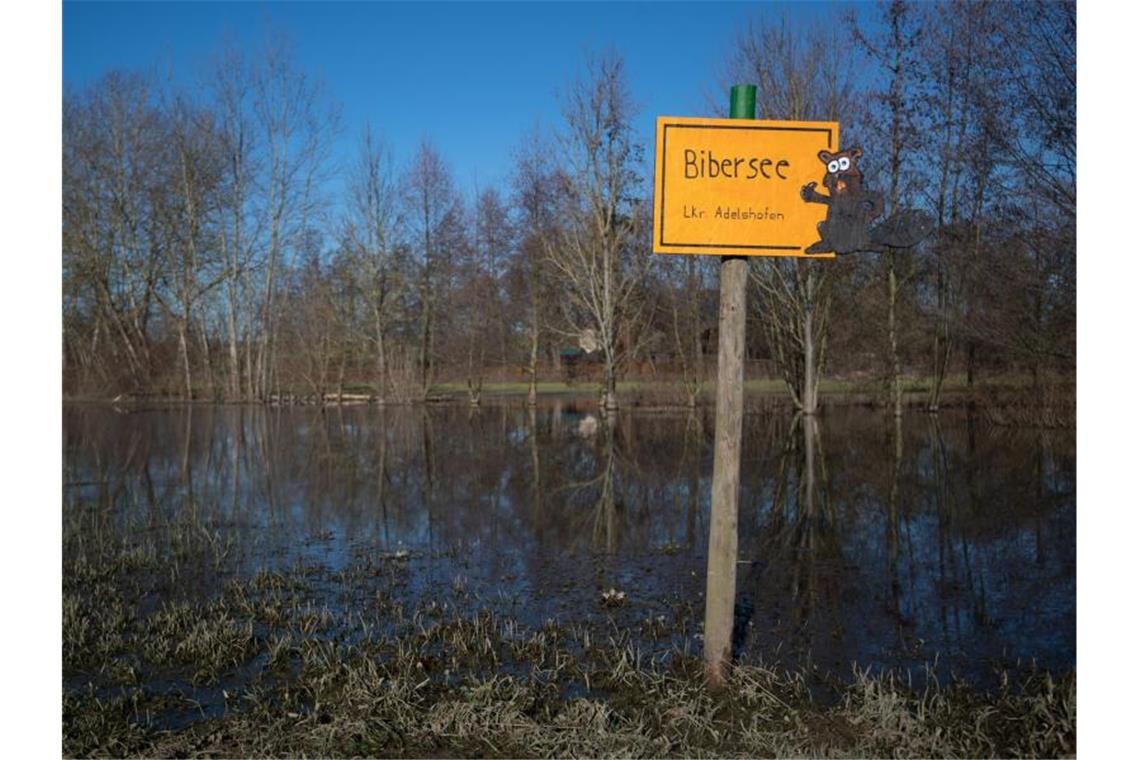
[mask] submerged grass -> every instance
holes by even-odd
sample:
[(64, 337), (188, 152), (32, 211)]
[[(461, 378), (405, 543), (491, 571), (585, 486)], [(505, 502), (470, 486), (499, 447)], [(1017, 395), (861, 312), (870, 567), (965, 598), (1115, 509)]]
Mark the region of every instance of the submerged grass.
[[(179, 523), (130, 532), (131, 540), (113, 539), (97, 514), (80, 512), (65, 526), (63, 751), (66, 756), (653, 756), (1062, 756), (1075, 754), (1075, 675), (1032, 674), (1020, 680), (1004, 679), (996, 693), (981, 694), (960, 683), (940, 686), (932, 679), (919, 691), (899, 677), (858, 672), (822, 702), (801, 674), (745, 664), (730, 669), (724, 690), (707, 689), (699, 660), (663, 642), (655, 647), (615, 626), (551, 620), (532, 628), (476, 599), (469, 608), (435, 601), (412, 603), (401, 597), (410, 563), (385, 557), (365, 559), (336, 572), (300, 565), (243, 575), (231, 572), (235, 552), (218, 533)], [(679, 622), (658, 616), (652, 623), (666, 630)], [(456, 597), (468, 592), (458, 584), (449, 590)]]

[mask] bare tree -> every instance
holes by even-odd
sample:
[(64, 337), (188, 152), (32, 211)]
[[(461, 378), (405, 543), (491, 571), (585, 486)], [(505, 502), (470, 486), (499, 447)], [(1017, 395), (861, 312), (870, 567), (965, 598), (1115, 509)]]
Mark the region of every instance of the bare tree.
[(398, 189), (390, 148), (372, 134), (371, 126), (366, 126), (360, 141), (357, 160), (349, 179), (349, 205), (343, 235), (354, 265), (353, 279), (370, 313), (370, 338), (375, 352), (377, 396), (383, 404), (389, 393), (389, 354), (390, 332), (400, 312), (400, 300), (405, 284), (395, 256), (399, 223)]
[(1006, 321), (1004, 345), (1013, 350), (1018, 359), (1027, 364), (1036, 388), (1050, 362), (1068, 373), (1075, 369), (1076, 281), (1076, 10), (1074, 2), (1036, 2), (1002, 6), (999, 49), (1008, 50), (1011, 45), (1026, 46), (1025, 56), (1002, 56), (1001, 72), (1007, 109), (992, 131), (1013, 172), (1013, 188), (1003, 190), (1003, 226), (1019, 231), (1009, 240), (1012, 254), (1005, 265), (1015, 267), (1024, 287), (1025, 303), (1013, 298), (1012, 320)]
[(153, 102), (153, 87), (141, 76), (112, 71), (84, 95), (69, 98), (64, 107), (64, 159), (63, 236), (65, 277), (71, 281), (69, 287), (80, 294), (91, 317), (90, 356), (103, 365), (100, 370), (116, 387), (124, 375), (128, 390), (140, 390), (149, 382), (152, 370), (150, 329), (161, 268), (160, 248), (152, 244), (151, 200), (162, 182), (158, 171), (164, 137), (161, 114)]
[(344, 365), (347, 354), (347, 337), (352, 332), (345, 323), (346, 314), (351, 308), (351, 299), (346, 297), (343, 278), (337, 277), (336, 265), (344, 262), (335, 259), (331, 266), (322, 262), (319, 236), (315, 230), (307, 230), (298, 242), (299, 252), (297, 264), (281, 271), (279, 299), (280, 306), (278, 339), (287, 350), (282, 352), (281, 373), (300, 382), (300, 386), (308, 390), (305, 395), (318, 402), (325, 401), (335, 386), (337, 400), (343, 396)]
[(262, 179), (263, 194), (259, 206), (264, 219), (266, 260), (259, 326), (260, 331), (255, 372), (255, 395), (264, 398), (269, 391), (274, 363), (276, 316), (275, 302), (278, 271), (283, 264), (285, 252), (296, 246), (298, 235), (314, 212), (317, 201), (316, 190), (338, 122), (337, 109), (325, 105), (322, 87), (294, 67), (290, 45), (282, 38), (272, 38), (266, 48), (263, 61), (254, 73), (252, 101), (254, 115), (264, 143), (265, 175)]
[(484, 248), (478, 241), (480, 223), (477, 209), (473, 214), (460, 199), (456, 198), (441, 219), (432, 236), (434, 249), (437, 255), (433, 291), (433, 303), (436, 313), (433, 329), (433, 356), (438, 356), (442, 365), (449, 359), (465, 381), (469, 400), (473, 407), (480, 403), (490, 347), (495, 341), (493, 319), (499, 310), (494, 303), (496, 285), (487, 266)]
[(681, 375), (680, 380), (688, 407), (696, 407), (706, 380), (705, 341), (717, 325), (706, 315), (716, 311), (707, 308), (708, 293), (716, 291), (709, 284), (713, 260), (709, 257), (680, 256), (667, 258), (654, 269), (661, 273), (669, 307), (666, 314), (670, 321), (663, 329), (671, 343)]
[(929, 89), (925, 94), (923, 108), (928, 114), (929, 133), (936, 145), (926, 153), (937, 160), (936, 197), (934, 203), (937, 215), (937, 237), (934, 247), (934, 322), (932, 353), (932, 380), (927, 405), (931, 411), (937, 410), (952, 352), (950, 300), (952, 296), (947, 263), (950, 241), (950, 220), (957, 212), (957, 190), (963, 167), (962, 144), (965, 138), (966, 120), (965, 98), (972, 60), (973, 37), (958, 20), (971, 9), (955, 2), (926, 14), (928, 21), (946, 22), (933, 25), (924, 42), (921, 59)]
[(641, 150), (634, 140), (631, 122), (633, 108), (621, 59), (613, 55), (588, 63), (586, 79), (579, 81), (566, 96), (565, 128), (561, 136), (562, 153), (568, 173), (559, 199), (563, 222), (546, 246), (548, 262), (565, 287), (564, 315), (567, 333), (581, 332), (583, 319), (595, 331), (604, 363), (601, 405), (608, 410), (617, 409), (616, 380), (619, 364), (629, 352), (630, 345), (619, 345), (619, 332), (626, 321), (635, 319), (640, 305), (635, 300), (648, 257), (632, 255), (645, 221), (645, 210), (634, 196), (640, 182), (637, 168)]
[[(915, 9), (905, 0), (890, 0), (881, 6), (883, 33), (876, 38), (867, 35), (854, 23), (853, 32), (858, 44), (876, 60), (886, 75), (886, 90), (873, 94), (880, 108), (879, 119), (872, 120), (872, 124), (886, 122), (886, 132), (879, 134), (885, 148), (889, 188), (885, 214), (889, 216), (898, 210), (904, 178), (904, 164), (920, 139), (915, 126), (915, 112), (918, 90), (915, 80), (918, 75), (917, 52), (922, 32)], [(898, 308), (901, 289), (910, 274), (900, 276), (898, 256), (893, 248), (883, 255), (886, 271), (888, 316), (887, 323), (892, 405), (895, 417), (902, 414), (902, 374), (899, 350)], [(907, 273), (914, 273), (911, 265)]]
[(962, 0), (923, 8), (923, 26), (927, 31), (920, 46), (921, 85), (918, 115), (925, 140), (925, 181), (938, 224), (932, 247), (929, 306), (932, 318), (932, 378), (926, 406), (936, 412), (962, 328), (962, 304), (981, 245), (982, 213), (993, 178), (996, 145), (992, 135), (996, 82), (993, 73), (1005, 56), (992, 31), (998, 6)]
[(161, 225), (161, 248), (164, 252), (163, 287), (155, 292), (158, 301), (177, 326), (179, 351), (182, 360), (185, 398), (192, 399), (194, 395), (189, 343), (193, 319), (201, 301), (226, 278), (225, 272), (216, 254), (218, 247), (215, 237), (220, 179), (222, 175), (222, 157), (210, 114), (181, 98), (176, 98), (166, 113), (169, 141), (162, 154), (165, 158), (165, 190), (155, 208), (156, 221)]
[(420, 379), (422, 396), (426, 397), (433, 379), (433, 363), (436, 337), (435, 333), (436, 309), (440, 285), (438, 281), (440, 265), (439, 237), (442, 224), (457, 202), (450, 173), (434, 146), (426, 138), (420, 145), (404, 177), (404, 198), (409, 226), (412, 234), (418, 241), (420, 251), (419, 264), (420, 281), (418, 290), (421, 321), (420, 334)]
[(493, 334), (488, 338), (497, 344), (499, 352), (498, 360), (501, 365), (506, 363), (510, 330), (508, 309), (503, 287), (506, 271), (515, 243), (515, 230), (511, 217), (510, 207), (497, 189), (492, 187), (479, 192), (475, 204), (475, 247), (482, 271), (486, 278), (487, 291), (486, 314), (487, 325)]
[[(799, 120), (847, 120), (853, 116), (858, 96), (854, 83), (856, 73), (851, 57), (837, 57), (829, 53), (842, 45), (835, 31), (825, 26), (794, 26), (785, 19), (751, 24), (739, 39), (729, 70), (735, 81), (757, 81), (757, 108), (760, 118)], [(818, 406), (819, 382), (825, 367), (834, 262), (775, 258), (754, 261), (750, 272), (769, 347), (796, 406), (806, 414), (814, 414)]]
[[(225, 319), (227, 344), (228, 392), (231, 398), (253, 397), (249, 339), (253, 321), (252, 290), (249, 279), (254, 263), (258, 231), (254, 226), (257, 220), (252, 207), (253, 184), (260, 170), (257, 160), (255, 131), (251, 111), (251, 73), (249, 63), (235, 46), (228, 44), (223, 46), (215, 61), (206, 84), (215, 113), (216, 131), (224, 158), (223, 191), (219, 201), (224, 219), (219, 228), (221, 252), (225, 263)], [(243, 333), (245, 337), (246, 358), (244, 375), (239, 346)]]
[(528, 346), (527, 362), (528, 386), (528, 405), (535, 406), (537, 399), (538, 359), (544, 320), (543, 294), (551, 284), (544, 253), (545, 243), (553, 234), (556, 198), (555, 175), (550, 163), (550, 150), (536, 129), (520, 146), (517, 152), (515, 172), (513, 177), (514, 203), (519, 213), (519, 221), (516, 269), (522, 280), (527, 304)]
[(507, 332), (505, 305), (500, 286), (502, 279), (503, 264), (512, 246), (512, 231), (507, 208), (496, 190), (490, 188), (480, 193), (476, 199), (474, 225), (475, 235), (472, 245), (466, 247), (466, 256), (458, 257), (461, 265), (459, 275), (461, 282), (457, 289), (460, 322), (458, 330), (463, 333), (463, 341), (466, 345), (466, 382), (470, 401), (474, 406), (480, 403), (489, 346), (496, 344), (500, 351), (500, 363), (506, 362)]
[(1007, 51), (1013, 46), (1024, 55), (1001, 57), (1001, 80), (1007, 85), (1007, 129), (995, 131), (1010, 162), (1024, 175), (1027, 186), (1033, 189), (1032, 195), (1046, 201), (1068, 220), (1076, 215), (1076, 5), (1069, 0), (1036, 0), (1001, 7), (998, 46)]

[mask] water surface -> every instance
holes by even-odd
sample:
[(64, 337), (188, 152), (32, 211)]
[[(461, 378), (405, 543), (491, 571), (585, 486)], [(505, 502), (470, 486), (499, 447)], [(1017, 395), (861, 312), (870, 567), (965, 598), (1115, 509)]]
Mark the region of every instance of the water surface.
[[(64, 414), (64, 513), (98, 508), (103, 530), (130, 532), (190, 519), (234, 543), (232, 575), (302, 565), (333, 573), (356, 562), (397, 558), (406, 566), (405, 603), (439, 600), (463, 609), (493, 609), (532, 627), (545, 622), (593, 621), (633, 636), (650, 652), (700, 651), (712, 463), (712, 414), (626, 410), (607, 421), (586, 401), (559, 400), (532, 410), (520, 405), (414, 407), (272, 408), (202, 405), (128, 411), (102, 406), (68, 406)], [(751, 411), (744, 423), (735, 655), (741, 661), (786, 664), (844, 678), (854, 667), (954, 674), (984, 688), (995, 669), (1036, 665), (1063, 671), (1075, 666), (1075, 445), (1073, 432), (996, 428), (968, 415), (907, 415), (898, 425), (878, 410), (836, 408), (808, 423), (779, 411)], [(177, 593), (210, 596), (227, 577), (205, 573)], [(325, 602), (336, 609), (364, 602), (330, 592)], [(612, 607), (601, 600), (610, 589), (623, 593), (628, 603)]]

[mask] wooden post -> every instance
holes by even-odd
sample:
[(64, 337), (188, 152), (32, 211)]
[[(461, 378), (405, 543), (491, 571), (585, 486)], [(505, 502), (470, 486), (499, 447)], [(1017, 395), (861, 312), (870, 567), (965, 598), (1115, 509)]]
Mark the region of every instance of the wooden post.
[[(742, 436), (747, 264), (745, 257), (721, 257), (718, 362), (716, 400), (715, 447), (707, 573), (704, 641), (706, 676), (711, 687), (723, 686), (725, 663), (730, 660), (736, 584), (738, 495), (740, 476), (740, 453)], [(734, 85), (731, 91), (731, 118), (755, 118), (755, 85)]]

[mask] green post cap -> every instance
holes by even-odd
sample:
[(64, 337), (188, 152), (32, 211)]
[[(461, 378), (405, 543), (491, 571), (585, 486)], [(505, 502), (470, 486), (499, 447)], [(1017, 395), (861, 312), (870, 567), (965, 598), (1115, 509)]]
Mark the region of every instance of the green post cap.
[(749, 119), (755, 119), (756, 85), (733, 85), (731, 89), (730, 112), (730, 118)]

